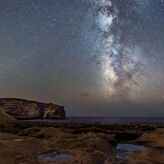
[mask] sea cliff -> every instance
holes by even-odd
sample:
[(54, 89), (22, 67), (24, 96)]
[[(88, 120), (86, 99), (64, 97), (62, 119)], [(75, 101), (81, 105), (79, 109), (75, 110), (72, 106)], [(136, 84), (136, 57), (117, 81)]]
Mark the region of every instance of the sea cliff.
[(50, 119), (61, 118), (65, 118), (65, 115), (64, 106), (62, 106), (50, 103), (44, 103), (33, 101), (23, 99), (11, 98), (0, 98), (0, 108), (3, 108), (6, 113), (14, 117), (14, 118), (21, 119)]

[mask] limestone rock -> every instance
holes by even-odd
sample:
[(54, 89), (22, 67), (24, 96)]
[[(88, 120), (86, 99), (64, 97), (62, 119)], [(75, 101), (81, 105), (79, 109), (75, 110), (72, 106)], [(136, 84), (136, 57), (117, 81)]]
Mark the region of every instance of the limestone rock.
[(0, 132), (13, 132), (17, 131), (17, 130), (19, 127), (19, 121), (15, 119), (11, 116), (6, 113), (5, 112), (1, 107), (0, 109)]
[(42, 119), (42, 118), (46, 119), (61, 118), (65, 118), (65, 113), (64, 108), (65, 107), (50, 103), (42, 103), (34, 101), (24, 100), (25, 99), (7, 98), (0, 98), (0, 107), (3, 108), (6, 113), (13, 116), (14, 117), (18, 119), (34, 119), (34, 118), (38, 119)]
[(63, 107), (56, 105), (50, 104), (52, 105), (50, 105), (46, 108), (44, 113), (43, 118), (49, 119), (58, 118), (62, 118), (60, 117), (64, 118), (65, 116), (65, 112), (62, 111), (64, 111), (64, 107)]

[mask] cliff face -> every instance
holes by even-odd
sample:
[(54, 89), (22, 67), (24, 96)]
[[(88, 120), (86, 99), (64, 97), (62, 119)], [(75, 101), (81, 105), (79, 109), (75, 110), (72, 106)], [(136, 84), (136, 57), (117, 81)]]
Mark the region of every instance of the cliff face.
[(24, 99), (6, 98), (0, 98), (0, 107), (3, 108), (6, 113), (13, 116), (14, 117), (20, 119), (32, 119), (36, 118), (40, 119), (44, 118), (45, 119), (65, 118), (65, 113), (64, 108), (65, 107), (50, 103), (42, 103), (34, 101), (24, 100)]

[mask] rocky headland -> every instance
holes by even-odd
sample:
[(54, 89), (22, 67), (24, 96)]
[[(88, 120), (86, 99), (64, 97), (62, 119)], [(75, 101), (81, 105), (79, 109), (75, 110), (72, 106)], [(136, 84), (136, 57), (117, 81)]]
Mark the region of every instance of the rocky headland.
[(14, 118), (21, 119), (50, 119), (65, 118), (65, 115), (64, 106), (62, 106), (50, 103), (44, 103), (33, 101), (26, 100), (22, 99), (10, 98), (0, 98), (0, 108), (3, 108), (6, 113), (14, 117)]

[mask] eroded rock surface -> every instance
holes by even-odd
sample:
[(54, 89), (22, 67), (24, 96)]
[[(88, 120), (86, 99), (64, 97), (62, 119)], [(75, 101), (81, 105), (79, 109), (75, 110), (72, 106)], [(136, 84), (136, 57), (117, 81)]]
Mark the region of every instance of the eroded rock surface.
[(16, 118), (21, 119), (31, 119), (38, 118), (43, 119), (41, 118), (48, 119), (61, 118), (65, 118), (65, 113), (64, 108), (65, 107), (50, 103), (42, 103), (34, 101), (24, 100), (24, 99), (6, 98), (0, 98), (0, 107), (4, 109), (5, 112), (11, 115)]

